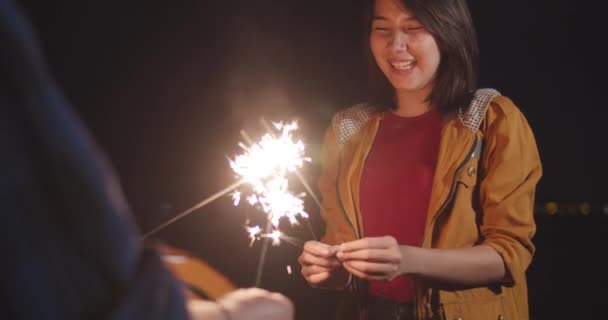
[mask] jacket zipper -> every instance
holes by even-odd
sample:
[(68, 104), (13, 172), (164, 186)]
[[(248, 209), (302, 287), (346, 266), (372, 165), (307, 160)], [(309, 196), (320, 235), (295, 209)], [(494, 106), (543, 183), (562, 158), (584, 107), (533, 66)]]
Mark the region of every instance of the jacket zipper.
[[(435, 227), (435, 223), (437, 219), (443, 212), (447, 206), (453, 199), (455, 194), (457, 181), (456, 177), (475, 152), (477, 145), (479, 142), (476, 137), (475, 140), (470, 150), (465, 158), (461, 162), (457, 168), (454, 174), (448, 195), (436, 213), (433, 217), (430, 224), (432, 227), (431, 234), (433, 234)], [(419, 319), (418, 302), (418, 294), (414, 294), (415, 315), (415, 319)], [(426, 234), (425, 234), (419, 244), (420, 248), (424, 242), (426, 238)], [(417, 281), (414, 281), (415, 292), (418, 292), (418, 285)]]

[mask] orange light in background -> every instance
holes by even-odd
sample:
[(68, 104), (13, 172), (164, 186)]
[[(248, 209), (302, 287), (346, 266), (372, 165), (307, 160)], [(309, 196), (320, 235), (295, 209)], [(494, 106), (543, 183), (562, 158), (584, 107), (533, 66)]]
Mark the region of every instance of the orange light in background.
[(548, 202), (545, 206), (545, 210), (548, 214), (553, 215), (557, 213), (559, 209), (559, 207), (556, 202)]
[(588, 216), (591, 212), (591, 207), (590, 203), (586, 202), (580, 203), (579, 210), (582, 215)]

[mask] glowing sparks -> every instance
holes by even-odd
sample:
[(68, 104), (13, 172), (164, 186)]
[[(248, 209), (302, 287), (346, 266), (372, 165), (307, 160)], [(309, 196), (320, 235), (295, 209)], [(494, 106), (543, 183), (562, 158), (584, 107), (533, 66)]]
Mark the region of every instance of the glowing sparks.
[(252, 227), (246, 227), (247, 230), (249, 234), (250, 241), (250, 245), (251, 247), (257, 238), (261, 233), (261, 229), (259, 226), (256, 226)]
[(266, 237), (272, 239), (272, 244), (273, 246), (277, 246), (280, 245), (280, 241), (282, 236), (282, 233), (278, 230), (274, 230), (273, 232), (266, 234), (262, 234), (261, 237)]
[[(272, 124), (278, 132), (269, 132), (262, 136), (261, 140), (256, 143), (249, 140), (248, 136), (244, 135), (249, 145), (238, 143), (245, 152), (230, 160), (230, 165), (240, 180), (245, 181), (251, 188), (251, 194), (247, 195), (246, 199), (249, 204), (263, 211), (271, 223), (274, 230), (270, 233), (261, 235), (258, 231), (253, 237), (250, 230), (251, 244), (259, 237), (265, 237), (272, 238), (274, 246), (280, 244), (281, 234), (277, 229), (282, 218), (286, 219), (292, 224), (298, 224), (297, 217), (308, 218), (308, 214), (304, 210), (304, 199), (305, 193), (294, 195), (289, 191), (288, 174), (295, 171), (303, 166), (304, 162), (310, 162), (310, 158), (304, 156), (305, 146), (301, 141), (294, 141), (292, 132), (298, 129), (297, 123), (284, 124), (281, 122)], [(234, 206), (238, 205), (242, 196), (240, 190), (232, 194)]]
[(280, 129), (280, 134), (275, 137), (272, 133), (266, 133), (259, 142), (249, 146), (239, 142), (239, 146), (245, 150), (244, 154), (239, 155), (229, 162), (232, 168), (242, 179), (256, 186), (262, 180), (276, 175), (283, 176), (288, 172), (293, 172), (295, 169), (303, 166), (304, 161), (311, 161), (304, 156), (305, 145), (300, 141), (294, 141), (291, 132), (298, 128), (297, 123), (294, 122), (288, 125), (284, 125), (281, 123), (275, 123), (275, 128)]
[(266, 188), (258, 199), (263, 211), (267, 213), (274, 227), (278, 227), (280, 218), (287, 218), (291, 224), (297, 224), (297, 216), (301, 216), (307, 219), (308, 215), (304, 210), (304, 201), (302, 200), (303, 194), (296, 196), (291, 193), (287, 190), (288, 186), (288, 179), (281, 177), (277, 177), (268, 181), (265, 186)]
[(247, 202), (251, 205), (253, 206), (259, 202), (257, 196), (254, 194), (251, 195), (247, 197)]
[(238, 206), (240, 202), (241, 194), (239, 191), (234, 191), (236, 192), (233, 192), (231, 196), (232, 196), (234, 206)]
[(245, 226), (249, 235), (250, 243), (251, 247), (255, 241), (261, 238), (268, 238), (272, 240), (272, 245), (277, 246), (281, 244), (282, 239), (290, 240), (291, 238), (285, 235), (278, 230), (274, 230), (269, 233), (262, 233), (262, 229), (258, 226), (248, 227), (250, 226)]

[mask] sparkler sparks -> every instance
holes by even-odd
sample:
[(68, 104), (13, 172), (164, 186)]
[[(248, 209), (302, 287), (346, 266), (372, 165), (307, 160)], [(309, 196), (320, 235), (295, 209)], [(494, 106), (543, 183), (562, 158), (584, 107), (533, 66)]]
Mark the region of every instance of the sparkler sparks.
[[(281, 236), (277, 229), (281, 219), (285, 218), (292, 224), (298, 224), (298, 217), (308, 218), (308, 214), (304, 210), (304, 199), (305, 193), (294, 195), (288, 190), (289, 182), (287, 175), (302, 167), (305, 162), (311, 162), (310, 158), (304, 156), (305, 147), (302, 141), (294, 141), (292, 132), (299, 128), (296, 122), (285, 124), (280, 122), (272, 124), (279, 133), (268, 132), (255, 144), (246, 134), (242, 133), (249, 145), (238, 143), (245, 152), (230, 160), (230, 165), (240, 180), (245, 181), (251, 188), (251, 193), (245, 197), (250, 205), (260, 209), (266, 214), (273, 227), (273, 231), (267, 229), (266, 232), (272, 234), (273, 245), (279, 245)], [(240, 190), (232, 194), (233, 203), (237, 207), (243, 194)], [(251, 244), (259, 237), (253, 237), (250, 233)]]
[(250, 246), (252, 246), (255, 241), (259, 236), (261, 232), (261, 228), (259, 226), (255, 226), (253, 227), (246, 227), (249, 234), (250, 242)]
[[(174, 216), (167, 221), (157, 226), (143, 235), (144, 239), (156, 233), (171, 224), (223, 196), (230, 194), (234, 205), (238, 207), (243, 196), (241, 191), (236, 189), (245, 185), (250, 185), (251, 193), (245, 196), (247, 203), (262, 210), (267, 216), (267, 224), (263, 234), (259, 226), (250, 227), (246, 226), (251, 246), (260, 238), (271, 240), (273, 246), (279, 245), (282, 240), (299, 248), (303, 246), (302, 242), (281, 233), (278, 229), (281, 218), (286, 218), (292, 225), (298, 223), (298, 217), (308, 218), (308, 214), (304, 210), (304, 204), (303, 197), (307, 194), (303, 193), (294, 196), (288, 189), (289, 182), (287, 175), (293, 172), (318, 205), (320, 203), (306, 182), (298, 171), (305, 162), (311, 162), (310, 158), (304, 156), (305, 145), (300, 141), (293, 141), (292, 132), (298, 129), (297, 123), (284, 124), (281, 122), (273, 123), (275, 131), (267, 123), (263, 122), (268, 131), (258, 143), (254, 143), (243, 130), (241, 133), (248, 144), (238, 143), (245, 152), (228, 161), (231, 167), (238, 177), (237, 181), (186, 210)], [(255, 286), (259, 286), (267, 248), (269, 241), (265, 241), (258, 264)], [(306, 222), (315, 240), (316, 237), (307, 219)], [(290, 266), (287, 272), (291, 273)]]
[(262, 237), (266, 237), (272, 239), (272, 245), (274, 246), (278, 246), (280, 243), (280, 241), (282, 234), (279, 230), (275, 230), (271, 232), (272, 233), (262, 235)]
[(305, 161), (311, 161), (310, 158), (304, 157), (304, 153), (305, 147), (302, 141), (294, 141), (291, 132), (298, 128), (297, 123), (293, 122), (287, 126), (280, 122), (274, 124), (276, 129), (280, 131), (280, 135), (274, 137), (273, 133), (267, 133), (261, 138), (260, 142), (248, 146), (243, 143), (239, 143), (239, 146), (245, 150), (244, 154), (238, 155), (235, 159), (230, 161), (230, 166), (239, 177), (252, 185), (257, 186), (264, 179), (274, 176), (279, 176), (284, 177), (287, 172), (292, 172), (301, 167)]

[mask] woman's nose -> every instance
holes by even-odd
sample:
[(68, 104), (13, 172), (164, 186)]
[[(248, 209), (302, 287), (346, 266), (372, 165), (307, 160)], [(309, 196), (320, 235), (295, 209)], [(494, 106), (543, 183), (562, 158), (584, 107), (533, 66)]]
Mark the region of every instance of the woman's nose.
[(407, 36), (404, 32), (400, 31), (396, 31), (393, 35), (388, 45), (391, 50), (399, 51), (403, 51), (407, 50)]

